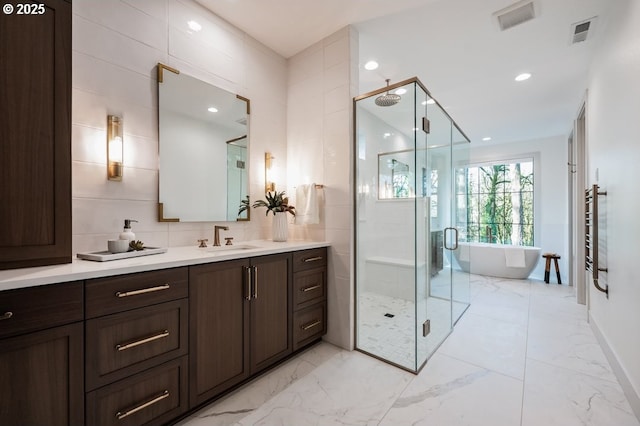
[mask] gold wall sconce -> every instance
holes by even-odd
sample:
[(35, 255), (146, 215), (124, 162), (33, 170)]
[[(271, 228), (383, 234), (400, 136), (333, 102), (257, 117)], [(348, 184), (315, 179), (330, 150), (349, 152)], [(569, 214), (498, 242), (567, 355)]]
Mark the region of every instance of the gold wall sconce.
[(269, 152), (265, 152), (265, 192), (275, 192), (275, 185), (272, 166), (272, 162), (275, 158)]
[(108, 180), (118, 181), (122, 181), (123, 171), (123, 137), (122, 118), (112, 115), (108, 115), (107, 138), (107, 164)]

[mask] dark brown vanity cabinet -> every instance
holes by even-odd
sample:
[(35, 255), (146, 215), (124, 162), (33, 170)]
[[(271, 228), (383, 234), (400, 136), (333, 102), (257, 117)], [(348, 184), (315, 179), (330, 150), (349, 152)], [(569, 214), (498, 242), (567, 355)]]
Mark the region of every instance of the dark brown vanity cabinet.
[(82, 281), (48, 286), (34, 287), (0, 292), (0, 425), (84, 425), (84, 400), (83, 295)]
[(0, 201), (0, 269), (6, 269), (71, 262), (71, 66), (71, 2), (62, 0), (22, 1), (3, 1), (4, 6), (14, 8), (12, 13), (0, 13)]
[(214, 397), (292, 353), (292, 339), (290, 326), (291, 298), (290, 291), (292, 254), (279, 254), (260, 257), (194, 266), (190, 268), (190, 401), (192, 408)]
[(327, 330), (327, 248), (320, 248), (300, 251), (293, 254), (293, 339), (293, 351), (297, 350), (322, 337)]
[(86, 297), (86, 375), (85, 382), (87, 417), (87, 425), (162, 425), (188, 410), (188, 268), (184, 267), (88, 280), (85, 285)]

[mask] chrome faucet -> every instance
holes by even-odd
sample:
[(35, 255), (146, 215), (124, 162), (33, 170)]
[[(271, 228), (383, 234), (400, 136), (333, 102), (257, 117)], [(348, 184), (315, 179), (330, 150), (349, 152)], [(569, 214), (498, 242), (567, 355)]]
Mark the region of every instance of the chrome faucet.
[(229, 230), (229, 227), (227, 226), (221, 226), (215, 225), (214, 228), (214, 246), (220, 246), (220, 240), (219, 231), (222, 230)]

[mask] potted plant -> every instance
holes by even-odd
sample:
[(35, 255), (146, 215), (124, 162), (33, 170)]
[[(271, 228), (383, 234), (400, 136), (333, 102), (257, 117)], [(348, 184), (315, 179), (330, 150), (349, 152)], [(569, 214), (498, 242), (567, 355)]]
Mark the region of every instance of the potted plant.
[(274, 216), (272, 231), (273, 235), (273, 241), (287, 241), (288, 235), (288, 231), (286, 213), (289, 213), (295, 217), (295, 206), (290, 205), (284, 191), (279, 192), (275, 191), (273, 193), (268, 191), (265, 195), (265, 200), (258, 200), (252, 204), (254, 208), (262, 207), (266, 207), (266, 216), (271, 212), (275, 215)]

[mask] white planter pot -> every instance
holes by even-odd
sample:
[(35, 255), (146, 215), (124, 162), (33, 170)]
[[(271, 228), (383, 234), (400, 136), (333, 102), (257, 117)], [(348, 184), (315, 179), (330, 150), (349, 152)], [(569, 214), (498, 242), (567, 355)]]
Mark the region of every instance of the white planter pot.
[(288, 238), (288, 226), (286, 212), (276, 212), (273, 219), (272, 230), (272, 240), (275, 242), (286, 242)]

